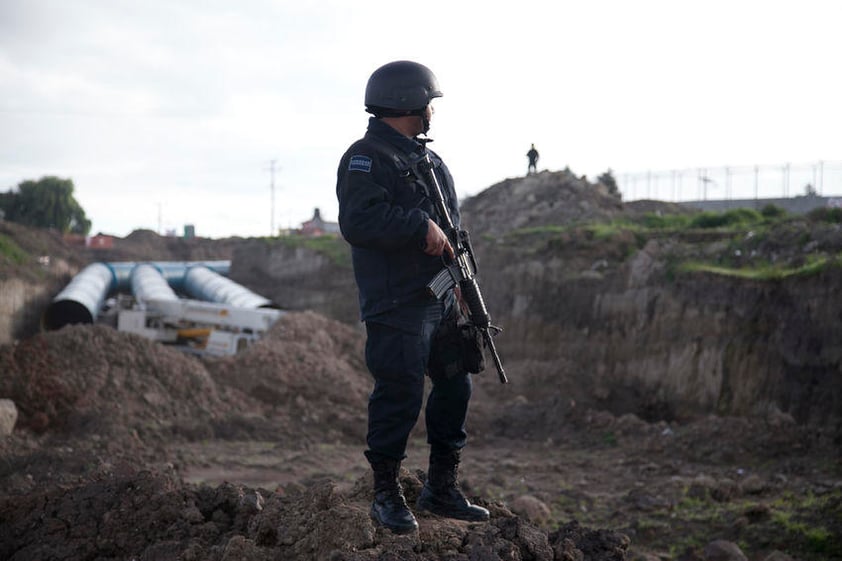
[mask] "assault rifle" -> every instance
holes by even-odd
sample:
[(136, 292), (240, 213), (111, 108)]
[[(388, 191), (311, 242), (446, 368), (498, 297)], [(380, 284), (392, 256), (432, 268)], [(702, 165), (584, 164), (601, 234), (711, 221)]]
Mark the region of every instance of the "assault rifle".
[(445, 266), (427, 285), (428, 293), (439, 299), (451, 288), (457, 284), (460, 289), (462, 297), (468, 310), (468, 319), (480, 332), (485, 347), (491, 355), (501, 383), (509, 383), (492, 337), (503, 329), (491, 324), (491, 318), (484, 301), (476, 279), (477, 265), (468, 232), (455, 227), (444, 199), (443, 192), (435, 174), (429, 154), (426, 153), (417, 165), (429, 178), (433, 191), (430, 195), (444, 224), (443, 230), (449, 240), (454, 252), (454, 257), (445, 262)]

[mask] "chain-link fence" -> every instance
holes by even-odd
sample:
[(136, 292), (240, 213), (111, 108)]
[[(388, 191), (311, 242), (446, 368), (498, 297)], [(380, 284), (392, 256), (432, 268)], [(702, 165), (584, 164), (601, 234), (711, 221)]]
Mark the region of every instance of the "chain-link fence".
[(787, 198), (809, 194), (824, 196), (842, 195), (842, 161), (818, 161), (814, 163), (746, 166), (725, 166), (676, 170), (618, 173), (614, 176), (626, 201), (645, 199), (672, 201), (738, 200), (776, 198)]

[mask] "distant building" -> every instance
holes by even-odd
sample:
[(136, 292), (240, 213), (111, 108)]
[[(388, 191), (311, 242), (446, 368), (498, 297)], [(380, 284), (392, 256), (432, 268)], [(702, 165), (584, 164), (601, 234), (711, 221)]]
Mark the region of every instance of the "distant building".
[(313, 218), (302, 223), (300, 230), (300, 234), (306, 236), (315, 237), (325, 235), (339, 235), (340, 231), (338, 223), (324, 221), (321, 216), (319, 208), (315, 208)]
[(62, 237), (63, 241), (69, 246), (82, 247), (86, 247), (92, 249), (109, 249), (113, 248), (114, 242), (113, 236), (106, 235), (101, 233), (96, 235), (87, 237), (80, 234), (66, 233)]
[(112, 236), (101, 234), (97, 234), (97, 235), (89, 237), (85, 239), (85, 245), (92, 249), (109, 249), (113, 248), (114, 240)]
[(64, 243), (70, 246), (77, 246), (82, 247), (87, 246), (87, 238), (80, 234), (65, 233), (62, 237)]

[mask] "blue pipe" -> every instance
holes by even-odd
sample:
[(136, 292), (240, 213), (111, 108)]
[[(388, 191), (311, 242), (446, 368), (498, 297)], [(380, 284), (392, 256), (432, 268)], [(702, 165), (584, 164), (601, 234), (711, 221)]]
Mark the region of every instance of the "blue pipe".
[(251, 291), (235, 282), (215, 272), (203, 265), (195, 265), (188, 268), (184, 275), (184, 292), (195, 299), (226, 304), (237, 307), (250, 309), (267, 308), (278, 308), (272, 301)]
[(148, 264), (158, 269), (172, 289), (179, 292), (184, 291), (184, 276), (187, 269), (192, 266), (201, 264), (222, 275), (228, 275), (230, 270), (230, 260), (216, 260), (214, 261), (168, 261), (146, 262), (112, 262), (104, 264), (113, 270), (117, 284), (114, 291), (128, 291), (131, 287), (131, 277), (132, 271), (138, 264)]
[(85, 323), (93, 323), (104, 303), (106, 296), (117, 287), (118, 281), (113, 269), (104, 263), (94, 263), (89, 265), (73, 278), (69, 284), (56, 296), (46, 310), (42, 320), (43, 327), (48, 330), (55, 330), (68, 324)]
[[(112, 293), (130, 291), (140, 303), (150, 298), (179, 299), (175, 292), (187, 292), (197, 298), (205, 300), (250, 308), (275, 307), (273, 303), (224, 277), (230, 271), (230, 260), (197, 262), (151, 262), (147, 263), (127, 262), (93, 263), (84, 268), (53, 300), (42, 317), (42, 327), (47, 330), (56, 330), (68, 324), (92, 324), (99, 314), (107, 297)], [(191, 277), (189, 292), (187, 278), (189, 272)]]
[(162, 272), (156, 266), (146, 263), (136, 265), (131, 271), (130, 276), (131, 291), (137, 302), (143, 305), (150, 299), (167, 300), (172, 300), (177, 301), (178, 297), (175, 292), (170, 286), (165, 279)]

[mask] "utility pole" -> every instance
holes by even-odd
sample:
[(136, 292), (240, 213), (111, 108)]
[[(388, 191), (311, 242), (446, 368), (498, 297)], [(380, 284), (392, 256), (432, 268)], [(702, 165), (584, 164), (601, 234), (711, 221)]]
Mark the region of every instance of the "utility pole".
[(726, 166), (725, 171), (726, 178), (725, 179), (725, 198), (730, 201), (731, 195), (731, 172), (730, 168)]
[(819, 178), (817, 188), (820, 195), (823, 193), (824, 165), (824, 161), (819, 161)]
[(270, 171), (270, 191), (271, 195), (270, 214), (270, 236), (273, 237), (276, 235), (275, 226), (275, 185), (274, 181), (275, 175), (275, 167), (277, 160), (274, 159), (270, 161), (270, 167), (266, 168)]
[(786, 163), (783, 168), (783, 184), (784, 198), (788, 198), (789, 194), (790, 167), (790, 163)]
[(672, 201), (676, 201), (676, 179), (677, 171), (672, 169), (671, 174), (671, 199)]
[(707, 169), (700, 170), (699, 180), (701, 184), (702, 192), (702, 200), (706, 201), (708, 194), (708, 185), (716, 182), (707, 175)]

